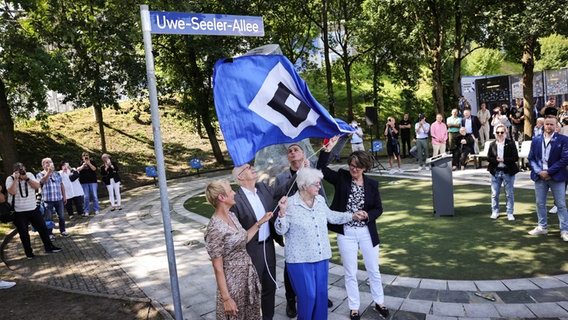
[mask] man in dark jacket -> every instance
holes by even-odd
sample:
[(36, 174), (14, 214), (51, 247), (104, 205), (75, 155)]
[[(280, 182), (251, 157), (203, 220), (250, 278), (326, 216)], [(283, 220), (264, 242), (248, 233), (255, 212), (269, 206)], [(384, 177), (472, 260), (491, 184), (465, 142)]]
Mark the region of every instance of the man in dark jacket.
[(517, 161), (519, 160), (517, 147), (514, 141), (506, 138), (507, 134), (507, 130), (506, 126), (502, 124), (498, 124), (494, 130), (496, 140), (491, 143), (488, 152), (488, 171), (492, 174), (491, 189), (491, 204), (492, 210), (491, 219), (497, 219), (499, 215), (499, 199), (501, 186), (503, 183), (507, 201), (506, 207), (507, 217), (509, 221), (515, 220), (514, 215), (514, 188), (515, 174), (519, 172)]

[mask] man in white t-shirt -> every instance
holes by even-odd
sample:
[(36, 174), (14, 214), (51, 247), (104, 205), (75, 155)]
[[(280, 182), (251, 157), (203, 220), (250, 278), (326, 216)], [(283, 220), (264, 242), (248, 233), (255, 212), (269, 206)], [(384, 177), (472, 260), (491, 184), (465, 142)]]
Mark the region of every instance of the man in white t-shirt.
[(24, 249), (27, 258), (32, 259), (35, 255), (32, 248), (28, 228), (29, 223), (37, 230), (44, 245), (45, 253), (52, 253), (60, 252), (61, 248), (54, 246), (50, 239), (44, 220), (37, 206), (36, 199), (36, 191), (41, 186), (32, 173), (26, 172), (26, 168), (23, 164), (18, 162), (13, 165), (13, 174), (7, 177), (6, 182), (6, 188), (8, 193), (8, 197), (7, 201), (14, 206), (15, 213), (14, 218), (14, 222)]

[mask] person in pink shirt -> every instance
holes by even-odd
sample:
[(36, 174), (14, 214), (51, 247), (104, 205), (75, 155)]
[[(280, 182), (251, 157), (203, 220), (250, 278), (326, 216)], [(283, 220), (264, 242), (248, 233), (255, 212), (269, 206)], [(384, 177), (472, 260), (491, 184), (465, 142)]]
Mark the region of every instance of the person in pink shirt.
[(446, 142), (448, 138), (447, 127), (443, 120), (443, 114), (436, 114), (436, 120), (431, 126), (430, 132), (432, 139), (433, 153), (433, 157), (446, 152)]

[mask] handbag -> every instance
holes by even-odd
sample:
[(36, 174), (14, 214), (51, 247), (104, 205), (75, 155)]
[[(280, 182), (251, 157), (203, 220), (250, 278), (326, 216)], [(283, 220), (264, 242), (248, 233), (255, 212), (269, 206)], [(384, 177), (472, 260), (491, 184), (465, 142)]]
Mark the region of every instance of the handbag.
[(12, 197), (12, 204), (11, 204), (7, 201), (0, 203), (0, 222), (5, 223), (13, 222), (14, 220), (14, 197)]

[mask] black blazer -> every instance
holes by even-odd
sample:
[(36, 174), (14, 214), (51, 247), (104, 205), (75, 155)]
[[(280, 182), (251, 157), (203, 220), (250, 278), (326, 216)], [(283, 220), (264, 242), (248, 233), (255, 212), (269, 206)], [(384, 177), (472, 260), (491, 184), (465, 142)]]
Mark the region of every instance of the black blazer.
[[(257, 222), (258, 222), (253, 209), (242, 189), (239, 187), (237, 190), (234, 198), (236, 203), (230, 210), (236, 215), (240, 223), (245, 230), (247, 230)], [(277, 204), (277, 200), (275, 200), (273, 189), (264, 183), (257, 182), (255, 185), (257, 192), (266, 212), (273, 211)], [(283, 246), (282, 236), (277, 234), (274, 227), (274, 223), (277, 215), (276, 212), (269, 222), (270, 232), (270, 236), (279, 244)], [(258, 243), (258, 231), (249, 242), (250, 243), (254, 241)]]
[[(510, 175), (514, 175), (520, 171), (517, 164), (519, 158), (518, 153), (517, 147), (513, 141), (506, 138), (504, 148), (504, 153), (503, 157), (506, 168), (504, 172)], [(493, 175), (495, 175), (499, 163), (496, 158), (497, 158), (497, 145), (495, 140), (490, 145), (488, 152), (487, 160), (489, 162), (487, 170)]]
[[(352, 176), (348, 170), (342, 169), (335, 171), (327, 167), (329, 153), (321, 151), (317, 166), (323, 173), (324, 179), (334, 185), (335, 189), (334, 197), (330, 207), (332, 210), (345, 212), (347, 207), (348, 197), (351, 191)], [(379, 191), (379, 185), (377, 181), (369, 178), (364, 175), (363, 177), (364, 181), (363, 185), (365, 194), (364, 209), (368, 214), (367, 226), (374, 246), (378, 245), (380, 241), (376, 225), (376, 220), (383, 212), (382, 204)], [(328, 224), (328, 229), (344, 235), (343, 225)]]
[[(477, 140), (479, 137), (479, 130), (481, 127), (481, 123), (477, 117), (472, 115), (470, 116), (471, 120), (472, 130), (472, 134)], [(465, 118), (462, 118), (461, 122), (461, 126), (464, 127), (465, 127)]]

